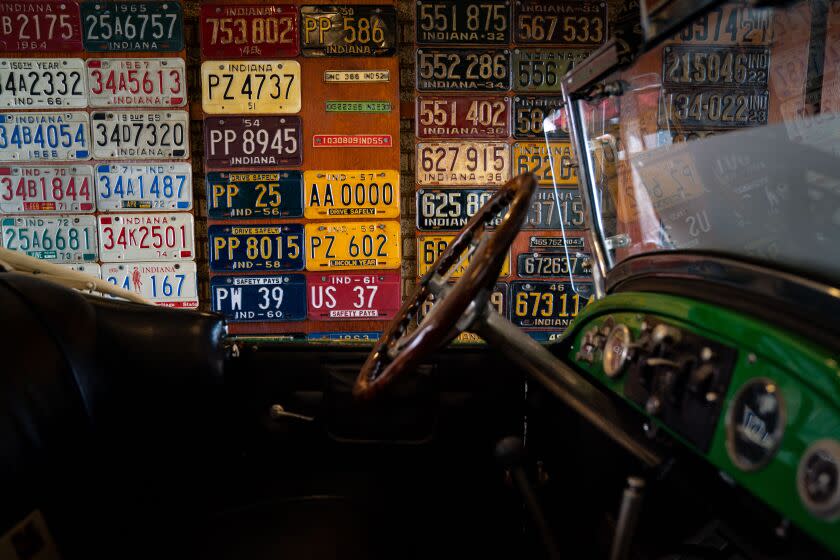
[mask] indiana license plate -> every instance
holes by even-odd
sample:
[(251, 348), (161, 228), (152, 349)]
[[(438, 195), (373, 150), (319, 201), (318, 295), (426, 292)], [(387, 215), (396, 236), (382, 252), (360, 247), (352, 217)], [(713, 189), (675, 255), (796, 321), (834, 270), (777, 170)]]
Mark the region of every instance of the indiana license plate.
[(186, 159), (189, 155), (189, 115), (187, 111), (131, 111), (95, 112), (91, 114), (91, 121), (93, 140), (93, 154), (96, 159), (118, 159), (133, 158), (156, 159)]
[(400, 213), (399, 173), (394, 170), (379, 170), (361, 171), (343, 170), (328, 171), (305, 171), (304, 176), (304, 199), (305, 203), (304, 216), (310, 219), (346, 218), (350, 219), (367, 218), (377, 219), (386, 218), (398, 218)]
[[(422, 277), (428, 272), (439, 257), (446, 249), (451, 241), (455, 239), (455, 235), (417, 235), (417, 270), (418, 276)], [(460, 254), (460, 264), (456, 263), (451, 270), (450, 278), (458, 278), (463, 275), (470, 263), (470, 255), (465, 253)], [(511, 271), (510, 264), (510, 250), (508, 250), (502, 269), (499, 275), (500, 278), (509, 276)]]
[(102, 265), (102, 278), (114, 285), (137, 294), (158, 305), (165, 307), (194, 309), (198, 307), (197, 278), (197, 271), (195, 262), (158, 262), (119, 263), (106, 263)]
[(752, 5), (734, 2), (720, 5), (710, 10), (702, 17), (695, 18), (674, 35), (674, 40), (689, 41), (693, 44), (764, 44), (773, 39), (773, 22), (774, 10), (763, 7), (756, 7)]
[(213, 225), (208, 228), (208, 235), (210, 247), (210, 271), (292, 271), (303, 270), (304, 266), (303, 245), (304, 247), (303, 228), (302, 224), (285, 224), (260, 226), (240, 225)]
[(75, 264), (65, 263), (55, 263), (65, 269), (90, 275), (96, 278), (101, 278), (101, 268), (99, 264), (95, 263), (79, 263)]
[(215, 59), (238, 58), (272, 58), (293, 57), (299, 54), (297, 20), (297, 9), (290, 5), (244, 4), (238, 3), (234, 5), (202, 4), (200, 11), (201, 41), (201, 51), (205, 57)]
[(16, 214), (68, 213), (73, 212), (89, 213), (94, 211), (94, 185), (92, 167), (85, 165), (76, 166), (54, 166), (26, 167), (18, 166), (0, 167), (0, 213)]
[(401, 305), (401, 276), (399, 271), (376, 273), (311, 273), (307, 275), (308, 285), (308, 317), (312, 320), (383, 320), (393, 318)]
[(416, 123), (417, 138), (466, 138), (470, 139), (485, 138), (505, 138), (509, 136), (510, 98), (482, 96), (461, 97), (457, 96), (419, 96), (417, 100)]
[(376, 342), (381, 336), (383, 332), (375, 331), (349, 331), (347, 332), (311, 332), (306, 335), (306, 340), (313, 342), (360, 343)]
[(417, 144), (417, 184), (425, 186), (447, 185), (452, 186), (502, 186), (510, 177), (510, 148), (505, 142), (463, 142), (430, 142)]
[(301, 68), (299, 62), (292, 60), (281, 61), (263, 60), (259, 61), (206, 61), (201, 65), (202, 87), (202, 108), (206, 114), (235, 114), (250, 113), (273, 114), (288, 114), (300, 112), (301, 107)]
[[(512, 114), (514, 138), (544, 138), (544, 120), (551, 112), (564, 106), (564, 102), (562, 96), (534, 96), (518, 95), (513, 98), (513, 107)], [(551, 133), (555, 136), (568, 136), (568, 124), (565, 118), (561, 118), (561, 122), (564, 126)]]
[(52, 160), (85, 160), (90, 158), (90, 134), (88, 114), (83, 112), (54, 113), (10, 113), (0, 114), (0, 161), (17, 162)]
[(401, 267), (401, 257), (400, 224), (396, 221), (378, 222), (314, 223), (306, 223), (307, 270), (317, 272), (324, 270), (351, 269), (395, 269)]
[(97, 260), (96, 217), (88, 215), (68, 215), (64, 216), (38, 217), (11, 217), (2, 219), (2, 232), (3, 246), (7, 249), (21, 252), (29, 256), (58, 263), (90, 262)]
[(528, 215), (522, 229), (535, 230), (557, 230), (564, 231), (585, 229), (583, 206), (578, 189), (559, 188), (555, 190), (552, 186), (552, 188), (539, 188), (532, 201)]
[[(494, 286), (492, 291), (489, 296), (488, 301), (496, 312), (507, 319), (509, 315), (509, 287), (507, 283), (501, 282), (497, 282)], [(429, 313), (436, 303), (436, 297), (430, 293), (426, 300), (422, 303), (418, 312), (418, 324)]]
[(558, 277), (579, 276), (591, 276), (591, 258), (589, 254), (573, 252), (566, 253), (562, 252), (537, 252), (521, 253), (517, 255), (517, 275), (524, 278), (537, 277)]
[(461, 45), (506, 44), (510, 43), (510, 0), (479, 0), (473, 1), (453, 0), (418, 0), (416, 4), (416, 43), (422, 45), (453, 44)]
[(301, 118), (294, 116), (269, 116), (267, 117), (213, 117), (205, 119), (205, 157), (208, 167), (230, 167), (245, 168), (274, 167), (286, 165), (298, 165), (302, 163)]
[(189, 163), (163, 163), (159, 164), (104, 164), (96, 167), (97, 202), (98, 210), (102, 212), (120, 212), (158, 210), (190, 210), (192, 206), (192, 169)]
[(663, 48), (662, 78), (664, 86), (705, 86), (743, 88), (748, 87), (767, 87), (770, 65), (770, 47), (756, 46), (680, 45), (670, 45)]
[(561, 89), (562, 77), (578, 62), (587, 57), (588, 51), (569, 49), (564, 50), (538, 48), (540, 49), (514, 49), (512, 57), (513, 89), (518, 92), (559, 93)]
[[(422, 231), (459, 231), (495, 193), (495, 189), (483, 188), (422, 188), (416, 192), (416, 202), (417, 228)], [(503, 213), (489, 223), (488, 227), (495, 227), (500, 223)]]
[(506, 49), (461, 49), (457, 48), (437, 49), (426, 48), (416, 50), (416, 82), (418, 91), (456, 91), (460, 92), (475, 91), (505, 91), (510, 89), (510, 52)]
[(767, 125), (769, 93), (767, 89), (704, 88), (700, 89), (687, 88), (662, 89), (663, 100), (660, 106), (660, 125), (671, 126), (680, 129), (732, 129), (763, 125)]
[(596, 47), (605, 41), (608, 31), (607, 2), (603, 0), (587, 0), (570, 3), (559, 3), (549, 0), (516, 0), (514, 8), (514, 24), (515, 42), (522, 44), (535, 44), (544, 45), (548, 44), (571, 47)]
[(378, 5), (339, 5), (323, 6), (301, 6), (301, 49), (304, 56), (318, 57), (335, 56), (369, 57), (374, 56), (392, 56), (396, 51), (397, 25), (396, 10), (394, 6)]
[(306, 280), (304, 274), (287, 274), (278, 276), (233, 276), (225, 275), (215, 276), (210, 279), (210, 285), (213, 311), (221, 313), (231, 322), (273, 322), (300, 321), (306, 318), (307, 305), (306, 300)]
[(69, 108), (85, 108), (88, 103), (83, 59), (74, 58), (28, 58), (16, 59), (2, 58), (0, 62), (0, 107), (19, 109), (44, 108), (54, 109)]
[(177, 1), (87, 1), (82, 3), (81, 11), (84, 29), (84, 50), (95, 52), (141, 52), (174, 52), (184, 50), (184, 24), (181, 3)]
[(553, 185), (555, 180), (557, 185), (577, 185), (578, 178), (570, 142), (552, 142), (548, 146), (543, 142), (516, 142), (513, 146), (513, 155), (516, 175), (528, 172), (534, 174), (539, 185)]
[(535, 281), (517, 281), (511, 283), (511, 321), (517, 326), (523, 328), (539, 328), (562, 329), (567, 328), (579, 313), (587, 304), (592, 293), (592, 284), (588, 282), (567, 282)]
[(0, 45), (3, 51), (34, 52), (57, 51), (77, 51), (82, 49), (82, 36), (79, 1), (75, 0), (31, 0), (29, 1), (12, 1), (4, 2), (0, 11)]
[(86, 62), (88, 83), (90, 90), (90, 106), (96, 108), (125, 107), (139, 106), (150, 107), (179, 107), (185, 105), (187, 99), (185, 69), (185, 61), (181, 58), (135, 58), (131, 59), (90, 59)]
[(194, 229), (193, 216), (188, 213), (156, 213), (152, 214), (130, 214), (102, 215), (98, 217), (98, 225), (101, 262), (138, 262), (154, 260), (189, 260), (195, 257)]
[(211, 172), (206, 175), (208, 207), (208, 217), (215, 219), (248, 218), (283, 218), (303, 216), (303, 201), (302, 174), (298, 171), (268, 171), (264, 172)]

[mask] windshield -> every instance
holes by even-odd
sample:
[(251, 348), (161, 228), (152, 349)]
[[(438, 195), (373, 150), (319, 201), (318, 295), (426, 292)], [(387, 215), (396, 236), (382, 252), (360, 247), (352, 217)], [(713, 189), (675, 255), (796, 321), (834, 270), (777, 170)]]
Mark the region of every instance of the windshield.
[(840, 88), (840, 2), (801, 2), (760, 9), (733, 3), (725, 4), (691, 22), (670, 39), (638, 58), (632, 66), (607, 78), (603, 84), (622, 90), (621, 94), (575, 103), (587, 150), (583, 163), (590, 183), (585, 194), (594, 216), (593, 228), (605, 248), (604, 263), (609, 269), (629, 257), (653, 252), (683, 250), (714, 252), (776, 264), (832, 280), (840, 279)]

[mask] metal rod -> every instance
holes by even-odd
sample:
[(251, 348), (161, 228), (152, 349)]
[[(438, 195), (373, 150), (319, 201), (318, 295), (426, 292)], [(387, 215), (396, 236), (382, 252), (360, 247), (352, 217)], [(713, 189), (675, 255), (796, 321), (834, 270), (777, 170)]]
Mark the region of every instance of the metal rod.
[(615, 534), (610, 555), (610, 560), (627, 560), (639, 517), (645, 486), (644, 480), (638, 477), (628, 477), (627, 486), (623, 493)]

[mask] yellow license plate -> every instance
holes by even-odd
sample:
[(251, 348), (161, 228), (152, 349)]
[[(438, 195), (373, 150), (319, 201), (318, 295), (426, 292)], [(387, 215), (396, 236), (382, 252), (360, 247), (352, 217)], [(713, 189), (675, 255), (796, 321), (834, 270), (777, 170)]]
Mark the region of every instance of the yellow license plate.
[[(552, 142), (548, 146), (542, 142), (517, 142), (513, 146), (514, 175), (529, 172), (535, 175), (540, 185), (553, 185), (556, 177), (556, 185), (577, 185), (578, 179), (575, 163), (575, 159), (570, 142)], [(549, 150), (551, 159), (549, 160)]]
[(306, 250), (306, 269), (310, 271), (360, 269), (392, 269), (401, 267), (400, 240), (400, 224), (396, 221), (379, 222), (317, 223), (305, 224)]
[(262, 61), (206, 61), (201, 65), (202, 85), (202, 106), (205, 113), (212, 114), (297, 114), (301, 108), (301, 68), (298, 62), (290, 60), (264, 60)]
[(304, 176), (304, 199), (305, 203), (304, 216), (310, 219), (371, 219), (398, 218), (400, 213), (399, 182), (399, 172), (394, 170), (374, 170), (354, 171), (328, 170), (326, 171), (305, 171)]
[[(421, 235), (417, 237), (417, 250), (418, 276), (422, 276), (426, 274), (437, 259), (444, 252), (448, 245), (456, 237), (453, 235), (431, 235), (427, 236)], [(464, 258), (463, 262), (452, 271), (451, 278), (458, 278), (462, 276), (469, 264), (469, 258)], [(508, 252), (499, 277), (506, 277), (510, 275), (510, 250)]]

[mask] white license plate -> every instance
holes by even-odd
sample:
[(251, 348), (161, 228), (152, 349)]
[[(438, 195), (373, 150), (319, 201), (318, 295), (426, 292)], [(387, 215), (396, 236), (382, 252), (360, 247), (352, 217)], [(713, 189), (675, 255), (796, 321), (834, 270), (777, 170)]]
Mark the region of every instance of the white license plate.
[(19, 109), (48, 108), (52, 109), (63, 108), (85, 108), (88, 102), (85, 80), (84, 60), (76, 58), (28, 58), (14, 59), (2, 58), (0, 62), (0, 107)]
[(130, 214), (102, 215), (98, 217), (101, 262), (140, 262), (150, 260), (189, 260), (195, 257), (193, 216), (188, 213), (157, 213), (155, 214)]
[(105, 164), (97, 166), (95, 173), (98, 210), (102, 212), (121, 212), (159, 210), (190, 210), (192, 206), (192, 172), (191, 165), (187, 163), (163, 163), (142, 165), (120, 164)]
[(30, 167), (18, 166), (0, 167), (0, 213), (15, 214), (88, 213), (94, 211), (94, 184), (92, 167), (88, 165), (79, 165), (59, 166), (34, 166)]
[(195, 262), (138, 262), (136, 263), (106, 263), (102, 265), (102, 278), (107, 281), (126, 290), (133, 292), (161, 306), (179, 308), (198, 308), (197, 279), (197, 271)]
[(91, 275), (92, 276), (101, 279), (101, 269), (99, 264), (95, 263), (77, 263), (72, 264), (61, 264), (57, 265), (66, 269)]
[(91, 59), (86, 61), (88, 82), (90, 90), (90, 106), (96, 108), (144, 106), (145, 107), (180, 107), (186, 104), (186, 92), (185, 61), (180, 58), (165, 58), (159, 59), (136, 58), (132, 59)]
[(417, 184), (424, 186), (501, 186), (510, 178), (511, 169), (510, 162), (510, 147), (505, 142), (488, 142), (456, 141), (454, 142), (426, 142), (417, 144)]
[(35, 217), (11, 217), (2, 219), (2, 233), (3, 245), (6, 249), (18, 251), (29, 256), (58, 263), (91, 262), (97, 260), (96, 217), (88, 215), (69, 215), (65, 216)]
[(15, 162), (54, 160), (86, 160), (90, 158), (90, 136), (89, 115), (84, 112), (19, 112), (0, 114), (0, 161)]
[(117, 159), (134, 158), (157, 159), (186, 159), (189, 154), (189, 117), (187, 111), (116, 111), (112, 112), (95, 112), (91, 114), (91, 121), (93, 140), (93, 154), (95, 159)]

